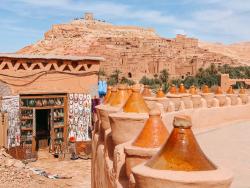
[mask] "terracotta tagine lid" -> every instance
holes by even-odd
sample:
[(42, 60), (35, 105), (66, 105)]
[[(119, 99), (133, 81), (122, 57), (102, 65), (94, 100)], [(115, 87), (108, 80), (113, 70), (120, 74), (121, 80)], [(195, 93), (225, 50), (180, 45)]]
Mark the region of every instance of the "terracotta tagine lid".
[(118, 90), (115, 96), (114, 97), (114, 98), (110, 103), (111, 106), (117, 106), (124, 105), (128, 99), (129, 95), (127, 88), (125, 85), (122, 84), (118, 86)]
[(215, 170), (216, 166), (206, 157), (196, 140), (191, 128), (192, 125), (190, 116), (179, 115), (174, 117), (173, 127), (174, 127), (167, 141), (159, 152), (150, 160), (145, 165), (149, 167), (155, 169), (162, 170), (185, 171), (202, 171)]
[(104, 98), (104, 102), (102, 103), (106, 104), (108, 101), (111, 95), (111, 91), (112, 87), (110, 86), (108, 86), (107, 92)]
[(149, 109), (141, 94), (140, 93), (140, 87), (136, 86), (134, 86), (132, 90), (133, 91), (129, 98), (128, 99), (124, 107), (123, 108), (124, 112), (131, 113), (148, 113), (149, 111)]
[(244, 88), (242, 86), (239, 91), (239, 94), (246, 94), (246, 92)]
[(204, 85), (202, 89), (202, 92), (205, 93), (210, 93), (210, 90), (208, 86), (206, 85)]
[(150, 86), (148, 85), (144, 85), (144, 88), (142, 94), (143, 97), (151, 97), (152, 95), (151, 91), (150, 90)]
[(127, 89), (129, 96), (132, 94), (132, 87), (131, 86), (127, 86)]
[(165, 142), (169, 135), (169, 133), (164, 124), (161, 118), (161, 113), (159, 109), (152, 109), (149, 113), (149, 117), (144, 126), (144, 127), (138, 136), (132, 144), (134, 146), (145, 148), (156, 148), (162, 146)]
[(234, 90), (233, 90), (232, 86), (230, 86), (227, 91), (227, 94), (234, 94)]
[(172, 84), (169, 91), (171, 94), (176, 94), (177, 92), (176, 86), (173, 84)]
[(181, 83), (179, 87), (179, 93), (186, 93), (186, 91), (185, 87), (183, 83)]
[(223, 92), (220, 86), (218, 86), (215, 92), (215, 94), (223, 94)]
[(197, 95), (197, 91), (195, 86), (193, 85), (192, 85), (189, 90), (189, 93), (193, 95)]
[(162, 89), (162, 87), (158, 89), (156, 96), (157, 98), (161, 98), (165, 97), (165, 95)]
[(107, 100), (105, 104), (110, 104), (114, 99), (117, 93), (117, 87), (112, 87), (110, 96)]

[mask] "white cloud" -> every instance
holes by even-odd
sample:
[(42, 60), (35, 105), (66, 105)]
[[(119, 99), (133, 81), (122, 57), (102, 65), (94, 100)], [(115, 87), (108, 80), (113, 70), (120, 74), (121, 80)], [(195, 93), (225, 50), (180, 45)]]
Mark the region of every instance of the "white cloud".
[[(167, 33), (174, 35), (178, 33), (184, 34), (195, 34), (204, 37), (213, 38), (222, 41), (234, 41), (244, 39), (249, 40), (250, 27), (247, 25), (250, 14), (250, 0), (183, 0), (178, 2), (169, 0), (160, 0), (160, 4), (167, 6), (167, 4), (177, 4), (187, 7), (186, 14), (181, 14), (167, 8), (164, 10), (160, 9), (150, 9), (138, 6), (121, 3), (116, 3), (105, 1), (95, 1), (51, 0), (12, 0), (11, 7), (9, 4), (9, 0), (1, 0), (0, 8), (5, 8), (22, 17), (29, 17), (42, 19), (54, 16), (61, 16), (66, 15), (75, 17), (83, 12), (90, 11), (94, 13), (97, 17), (112, 20), (128, 23), (136, 21), (137, 22), (142, 22), (146, 25), (152, 26), (150, 25), (158, 26), (162, 29), (167, 28), (169, 29)], [(14, 22), (12, 26), (14, 30), (16, 26)], [(0, 20), (4, 20), (1, 17)], [(146, 2), (150, 3), (149, 0)], [(24, 7), (26, 11), (22, 8)], [(9, 24), (10, 29), (11, 24)]]

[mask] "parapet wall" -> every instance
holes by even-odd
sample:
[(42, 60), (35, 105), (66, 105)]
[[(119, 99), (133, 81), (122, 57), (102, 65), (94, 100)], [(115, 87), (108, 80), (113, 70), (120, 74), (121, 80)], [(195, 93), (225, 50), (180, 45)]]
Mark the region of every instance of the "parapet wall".
[[(93, 153), (92, 166), (92, 188), (133, 188), (138, 186), (132, 174), (128, 177), (126, 174), (127, 165), (125, 148), (136, 138), (140, 131), (141, 127), (146, 118), (139, 113), (135, 121), (136, 113), (123, 113), (121, 108), (116, 112), (110, 112), (108, 121), (99, 115), (93, 132), (92, 149)], [(233, 121), (249, 119), (250, 101), (248, 94), (223, 94), (219, 95), (208, 93), (209, 94), (193, 95), (184, 94), (186, 95), (169, 95), (170, 97), (157, 98), (155, 97), (145, 97), (148, 107), (153, 108), (158, 107), (161, 111), (163, 121), (169, 132), (172, 130), (173, 117), (180, 114), (190, 116), (192, 119), (193, 129), (196, 134), (202, 131), (207, 131), (211, 129), (215, 129), (225, 124)], [(131, 138), (124, 142), (116, 143), (119, 139), (127, 140), (123, 135), (130, 135)], [(147, 149), (141, 151), (143, 156), (152, 155)], [(118, 127), (122, 128), (122, 127), (126, 128), (126, 133), (117, 132)], [(104, 120), (105, 122), (106, 131), (101, 130), (103, 126), (102, 124)], [(145, 161), (145, 158), (141, 158), (140, 161)], [(139, 123), (139, 118), (143, 122)], [(116, 130), (112, 128), (116, 126)], [(120, 117), (119, 121), (116, 120)]]

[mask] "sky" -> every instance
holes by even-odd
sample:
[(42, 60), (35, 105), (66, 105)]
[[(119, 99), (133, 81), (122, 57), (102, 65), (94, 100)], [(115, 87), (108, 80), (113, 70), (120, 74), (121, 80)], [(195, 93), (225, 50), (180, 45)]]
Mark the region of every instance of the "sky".
[(42, 39), (45, 32), (49, 30), (53, 24), (67, 23), (74, 19), (83, 17), (85, 11), (94, 13), (96, 19), (104, 20), (117, 25), (135, 25), (145, 27), (153, 27), (160, 36), (168, 38), (174, 38), (176, 34), (184, 34), (205, 41), (226, 43), (227, 44), (245, 41), (250, 41), (250, 0), (152, 0), (74, 0), (0, 0), (0, 52), (14, 52), (23, 47)]

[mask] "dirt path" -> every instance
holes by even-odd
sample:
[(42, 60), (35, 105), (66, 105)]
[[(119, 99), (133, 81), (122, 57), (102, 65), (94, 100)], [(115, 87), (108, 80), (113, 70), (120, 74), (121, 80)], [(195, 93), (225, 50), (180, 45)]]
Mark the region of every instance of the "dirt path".
[(52, 174), (57, 174), (61, 176), (72, 177), (72, 179), (51, 179), (44, 177), (34, 177), (34, 179), (38, 179), (40, 183), (43, 187), (48, 187), (63, 188), (67, 187), (74, 188), (90, 188), (91, 186), (91, 160), (83, 160), (79, 159), (74, 161), (73, 160), (67, 161), (59, 161), (58, 159), (54, 158), (49, 154), (46, 152), (41, 153), (40, 151), (39, 155), (39, 159), (35, 162), (27, 164), (31, 167), (40, 169)]

